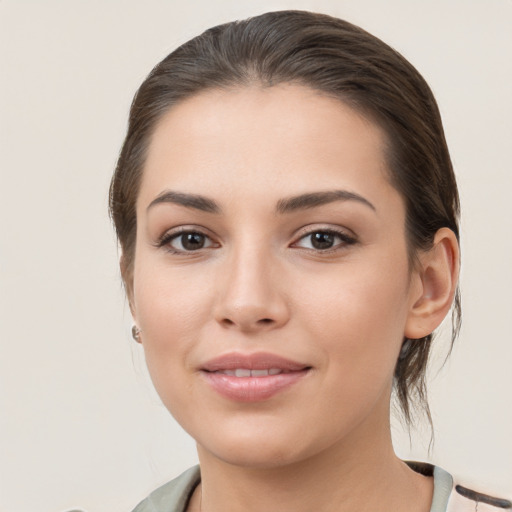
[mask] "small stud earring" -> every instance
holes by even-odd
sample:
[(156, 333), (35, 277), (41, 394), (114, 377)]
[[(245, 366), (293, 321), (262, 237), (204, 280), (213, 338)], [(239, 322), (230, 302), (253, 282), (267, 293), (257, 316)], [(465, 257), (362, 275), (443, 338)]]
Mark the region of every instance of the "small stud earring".
[(137, 342), (139, 343), (141, 342), (140, 337), (141, 330), (135, 325), (133, 325), (131, 330), (133, 339)]

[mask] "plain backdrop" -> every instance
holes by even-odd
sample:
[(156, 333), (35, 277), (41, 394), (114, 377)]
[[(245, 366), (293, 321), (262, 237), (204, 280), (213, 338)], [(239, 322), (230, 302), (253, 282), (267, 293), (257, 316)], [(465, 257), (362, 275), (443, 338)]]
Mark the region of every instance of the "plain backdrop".
[(512, 91), (512, 0), (386, 0), (237, 0), (196, 1), (132, 0), (0, 0), (0, 474), (0, 512), (61, 512), (76, 507), (88, 512), (127, 512), (152, 489), (196, 462), (194, 443), (171, 418), (152, 389), (140, 349), (129, 337), (131, 322), (119, 279), (117, 247), (107, 213), (107, 193), (110, 177), (123, 138), (131, 98), (150, 68), (179, 44), (214, 24), (273, 10), (289, 8), (314, 10), (340, 16), (374, 33), (404, 54), (428, 80), (439, 102), (460, 187), (463, 213), (461, 282), (464, 317), (462, 333), (449, 362), (439, 371), (448, 340), (441, 336), (434, 358), (430, 394), (436, 433), (434, 449), (428, 454), (429, 432), (425, 427), (412, 432), (412, 445), (397, 420), (392, 424), (397, 452), (404, 458), (434, 461), (477, 489), (512, 497), (512, 335), (512, 209), (511, 205)]

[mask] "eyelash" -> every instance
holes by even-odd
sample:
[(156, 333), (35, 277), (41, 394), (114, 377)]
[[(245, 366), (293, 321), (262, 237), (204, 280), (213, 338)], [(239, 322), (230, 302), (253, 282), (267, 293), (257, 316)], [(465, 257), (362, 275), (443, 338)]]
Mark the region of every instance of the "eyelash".
[[(188, 251), (186, 250), (176, 249), (171, 246), (171, 243), (175, 240), (185, 235), (199, 235), (207, 240), (211, 240), (211, 238), (200, 230), (184, 227), (174, 231), (164, 233), (159, 239), (155, 245), (159, 248), (165, 248), (166, 251), (172, 254), (193, 254), (197, 253), (203, 249), (207, 249), (211, 247), (210, 246)], [(211, 245), (215, 245), (213, 241)]]
[[(328, 254), (339, 251), (344, 247), (357, 243), (357, 239), (343, 231), (330, 228), (323, 229), (319, 228), (306, 231), (304, 230), (300, 237), (290, 246), (320, 254)], [(159, 248), (165, 248), (166, 251), (172, 254), (196, 254), (205, 249), (215, 248), (219, 245), (214, 243), (210, 237), (200, 230), (184, 227), (175, 231), (167, 232), (159, 239), (155, 245)], [(298, 246), (299, 242), (316, 234), (329, 235), (340, 240), (340, 242), (331, 247), (325, 249), (307, 248)], [(184, 235), (199, 235), (205, 239), (210, 241), (210, 245), (206, 247), (202, 247), (192, 250), (176, 249), (170, 244)]]
[(322, 229), (322, 228), (315, 229), (304, 231), (299, 238), (298, 241), (293, 243), (292, 246), (297, 246), (298, 242), (306, 239), (316, 234), (329, 235), (339, 239), (339, 243), (335, 244), (331, 247), (325, 249), (307, 248), (301, 248), (305, 250), (320, 254), (330, 254), (341, 250), (345, 247), (355, 244), (358, 241), (355, 237), (348, 234), (344, 231), (331, 228)]

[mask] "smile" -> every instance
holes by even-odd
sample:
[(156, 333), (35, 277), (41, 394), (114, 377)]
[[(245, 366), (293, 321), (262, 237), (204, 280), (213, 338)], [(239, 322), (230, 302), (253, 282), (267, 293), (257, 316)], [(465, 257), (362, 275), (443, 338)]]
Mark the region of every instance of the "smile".
[(265, 377), (271, 375), (277, 375), (282, 373), (285, 371), (277, 368), (253, 370), (242, 368), (238, 368), (234, 370), (220, 370), (213, 373), (217, 373), (234, 376), (239, 378), (248, 377)]
[(241, 402), (257, 402), (267, 400), (297, 383), (311, 371), (310, 366), (271, 354), (261, 353), (247, 355), (232, 353), (210, 360), (201, 367), (201, 375), (212, 389), (225, 398)]

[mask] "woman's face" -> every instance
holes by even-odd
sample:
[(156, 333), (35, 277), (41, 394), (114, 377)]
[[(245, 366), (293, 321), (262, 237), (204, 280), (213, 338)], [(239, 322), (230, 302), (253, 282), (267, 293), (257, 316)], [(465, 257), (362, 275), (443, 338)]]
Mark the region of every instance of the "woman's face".
[(158, 125), (150, 145), (137, 205), (138, 226), (132, 304), (152, 380), (165, 405), (197, 442), (202, 453), (236, 464), (264, 467), (304, 460), (324, 451), (366, 443), (387, 432), (390, 392), (394, 367), (409, 324), (411, 308), (420, 295), (420, 278), (409, 269), (405, 233), (404, 202), (399, 194), (388, 182), (384, 156), (384, 139), (380, 129), (342, 103), (301, 86), (283, 85), (264, 89), (259, 87), (204, 92), (172, 108)]

